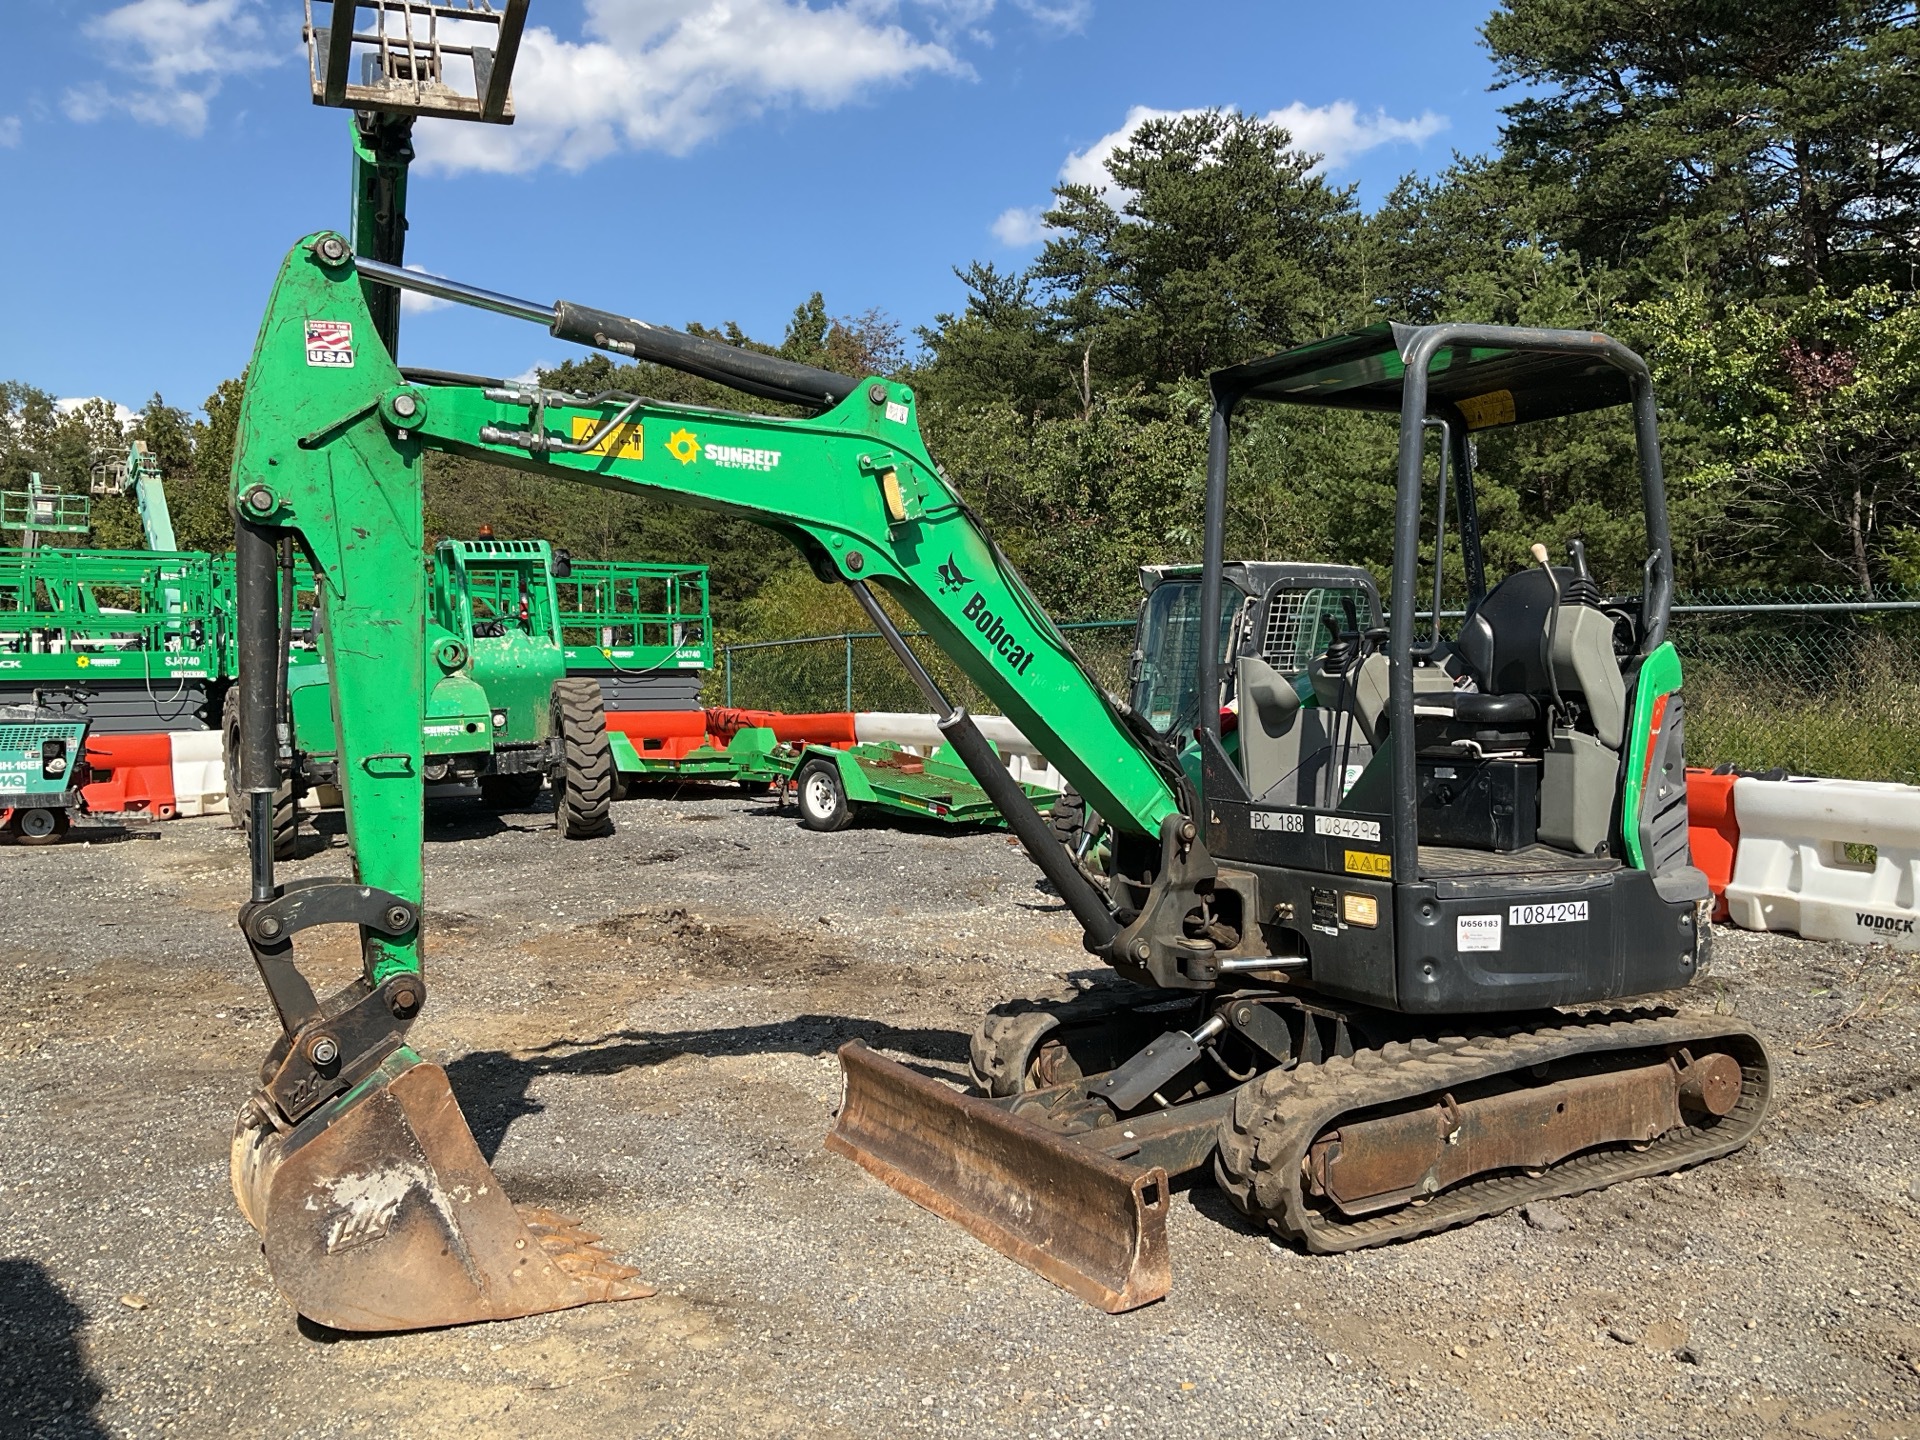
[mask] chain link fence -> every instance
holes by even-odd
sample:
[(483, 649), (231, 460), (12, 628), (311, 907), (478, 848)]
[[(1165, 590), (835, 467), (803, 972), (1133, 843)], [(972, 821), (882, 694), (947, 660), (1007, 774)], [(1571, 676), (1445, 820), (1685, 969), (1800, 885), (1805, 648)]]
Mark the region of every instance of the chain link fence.
[[(1828, 590), (1696, 592), (1675, 607), (1671, 635), (1683, 659), (1687, 702), (1687, 753), (1690, 764), (1732, 764), (1751, 771), (1783, 767), (1793, 773), (1920, 784), (1920, 591), (1866, 601)], [(857, 710), (924, 711), (924, 700), (878, 634), (856, 633), (726, 646), (708, 685), (707, 703), (796, 712)], [(1134, 623), (1131, 618), (1061, 625), (1083, 660), (1109, 691), (1125, 694)], [(996, 709), (954, 663), (919, 635), (908, 642), (948, 695), (978, 714)]]

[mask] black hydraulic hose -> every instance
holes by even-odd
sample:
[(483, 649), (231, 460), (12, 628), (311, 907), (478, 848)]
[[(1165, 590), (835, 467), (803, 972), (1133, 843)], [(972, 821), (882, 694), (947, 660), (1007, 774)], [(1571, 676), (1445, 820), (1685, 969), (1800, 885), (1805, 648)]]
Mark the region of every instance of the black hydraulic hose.
[(1032, 858), (1083, 927), (1089, 952), (1107, 951), (1120, 928), (1104, 898), (1080, 871), (1073, 858), (1013, 778), (964, 708), (954, 706), (918, 659), (864, 582), (852, 581), (848, 587), (937, 714), (937, 726)]
[(236, 524), (236, 611), (240, 706), (240, 779), (249, 813), (249, 840), (253, 900), (262, 902), (274, 899), (272, 810), (277, 778), (276, 728), (274, 711), (279, 655), (286, 648), (280, 637), (276, 588), (278, 561), (275, 533), (242, 520)]
[(279, 634), (281, 642), (276, 646), (276, 682), (274, 699), (276, 778), (278, 774), (278, 763), (283, 753), (291, 752), (292, 726), (290, 710), (290, 659), (291, 639), (296, 601), (296, 581), (292, 536), (286, 536), (279, 541), (280, 587)]
[(362, 278), (379, 285), (417, 292), (547, 325), (554, 337), (680, 370), (761, 397), (817, 411), (827, 410), (852, 395), (859, 382), (851, 377), (588, 307), (562, 301), (549, 306), (403, 268), (368, 257), (358, 257), (355, 263)]
[(1118, 934), (1119, 925), (1101, 895), (1083, 875), (1073, 857), (1019, 786), (963, 707), (937, 722), (940, 731), (1004, 818), (1025, 849), (1084, 929), (1088, 949), (1093, 952), (1106, 952)]
[(550, 332), (557, 338), (668, 366), (762, 398), (823, 411), (846, 399), (860, 383), (852, 377), (699, 337), (561, 300), (554, 304)]

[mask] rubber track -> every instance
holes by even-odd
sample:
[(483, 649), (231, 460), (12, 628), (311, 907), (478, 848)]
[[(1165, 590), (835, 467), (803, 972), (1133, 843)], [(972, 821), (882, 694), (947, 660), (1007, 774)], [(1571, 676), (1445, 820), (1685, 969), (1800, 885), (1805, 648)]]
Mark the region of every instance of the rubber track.
[(606, 728), (603, 698), (597, 680), (585, 677), (570, 677), (557, 682), (553, 688), (554, 706), (563, 748), (563, 770), (557, 808), (566, 839), (587, 839), (614, 833), (611, 809), (614, 770)]
[[(1562, 1197), (1690, 1166), (1729, 1153), (1750, 1139), (1767, 1112), (1771, 1091), (1771, 1064), (1759, 1036), (1743, 1025), (1715, 1017), (1653, 1012), (1569, 1016), (1564, 1023), (1523, 1031), (1483, 1033), (1397, 1043), (1316, 1065), (1270, 1072), (1243, 1088), (1221, 1133), (1215, 1174), (1241, 1212), (1315, 1253), (1336, 1253), (1434, 1233), (1541, 1199)], [(1535, 1174), (1507, 1170), (1461, 1183), (1427, 1200), (1378, 1215), (1346, 1219), (1305, 1192), (1303, 1162), (1313, 1141), (1345, 1116), (1383, 1105), (1440, 1095), (1459, 1086), (1562, 1059), (1681, 1045), (1727, 1049), (1742, 1064), (1743, 1092), (1733, 1111), (1714, 1122), (1682, 1125), (1642, 1148), (1585, 1151)]]

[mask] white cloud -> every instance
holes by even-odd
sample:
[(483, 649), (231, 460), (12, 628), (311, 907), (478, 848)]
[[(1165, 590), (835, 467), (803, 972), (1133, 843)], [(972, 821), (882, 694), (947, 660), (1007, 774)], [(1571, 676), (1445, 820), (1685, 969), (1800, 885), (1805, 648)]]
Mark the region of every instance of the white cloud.
[(262, 0), (132, 0), (85, 23), (82, 33), (98, 43), (110, 66), (136, 77), (135, 83), (95, 83), (67, 90), (63, 105), (70, 118), (86, 123), (118, 109), (145, 123), (176, 129), (192, 137), (205, 132), (210, 104), (226, 77), (270, 67), (284, 60), (292, 49), (270, 45), (258, 11)]
[(0, 148), (17, 148), (22, 141), (22, 122), (18, 116), (0, 116)]
[(525, 172), (550, 163), (575, 172), (623, 149), (684, 153), (724, 130), (779, 106), (830, 110), (928, 73), (968, 77), (972, 72), (941, 37), (990, 11), (988, 0), (945, 0), (933, 7), (931, 36), (916, 35), (902, 21), (898, 0), (845, 0), (817, 7), (802, 0), (586, 0), (582, 40), (563, 39), (543, 26), (525, 32), (513, 78), (516, 122), (510, 128), (434, 121), (421, 125), (415, 141), (423, 164), (445, 171)]
[(84, 406), (97, 403), (111, 404), (115, 418), (123, 427), (132, 424), (137, 417), (136, 412), (124, 405), (117, 402), (108, 401), (105, 397), (95, 396), (93, 397), (76, 397), (56, 399), (54, 403), (56, 411), (62, 415), (68, 414)]
[(1010, 207), (997, 217), (990, 228), (994, 236), (1004, 245), (1010, 248), (1022, 248), (1040, 243), (1050, 232), (1041, 219), (1046, 206)]
[(1396, 119), (1378, 107), (1371, 116), (1361, 116), (1353, 102), (1342, 100), (1314, 108), (1297, 101), (1271, 113), (1265, 118), (1289, 129), (1298, 150), (1321, 156), (1325, 168), (1338, 169), (1362, 153), (1387, 143), (1409, 143), (1417, 146), (1449, 126), (1448, 119), (1429, 110), (1412, 119)]
[(1040, 27), (1065, 33), (1080, 31), (1091, 17), (1093, 10), (1093, 0), (1014, 0), (1018, 7), (1029, 15)]
[[(1426, 110), (1412, 119), (1397, 119), (1379, 108), (1370, 116), (1361, 115), (1353, 102), (1342, 100), (1316, 107), (1295, 102), (1266, 114), (1265, 121), (1287, 128), (1294, 142), (1294, 149), (1319, 157), (1314, 169), (1337, 170), (1361, 154), (1386, 143), (1420, 144), (1449, 125), (1447, 118)], [(1165, 110), (1139, 105), (1128, 110), (1122, 124), (1079, 151), (1069, 152), (1058, 173), (1058, 182), (1092, 187), (1111, 205), (1125, 202), (1108, 168), (1115, 150), (1130, 142), (1140, 127), (1152, 120), (1205, 114), (1201, 108)], [(1039, 218), (1049, 206), (1005, 209), (990, 227), (993, 235), (1010, 248), (1024, 248), (1038, 243), (1050, 233)]]

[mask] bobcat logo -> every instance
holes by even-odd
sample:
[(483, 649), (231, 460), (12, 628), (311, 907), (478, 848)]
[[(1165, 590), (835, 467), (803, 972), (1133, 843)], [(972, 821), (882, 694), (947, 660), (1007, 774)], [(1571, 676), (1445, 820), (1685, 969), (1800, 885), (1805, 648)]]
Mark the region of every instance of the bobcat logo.
[(937, 568), (941, 579), (943, 595), (952, 593), (971, 583), (971, 578), (962, 573), (950, 551), (949, 559)]

